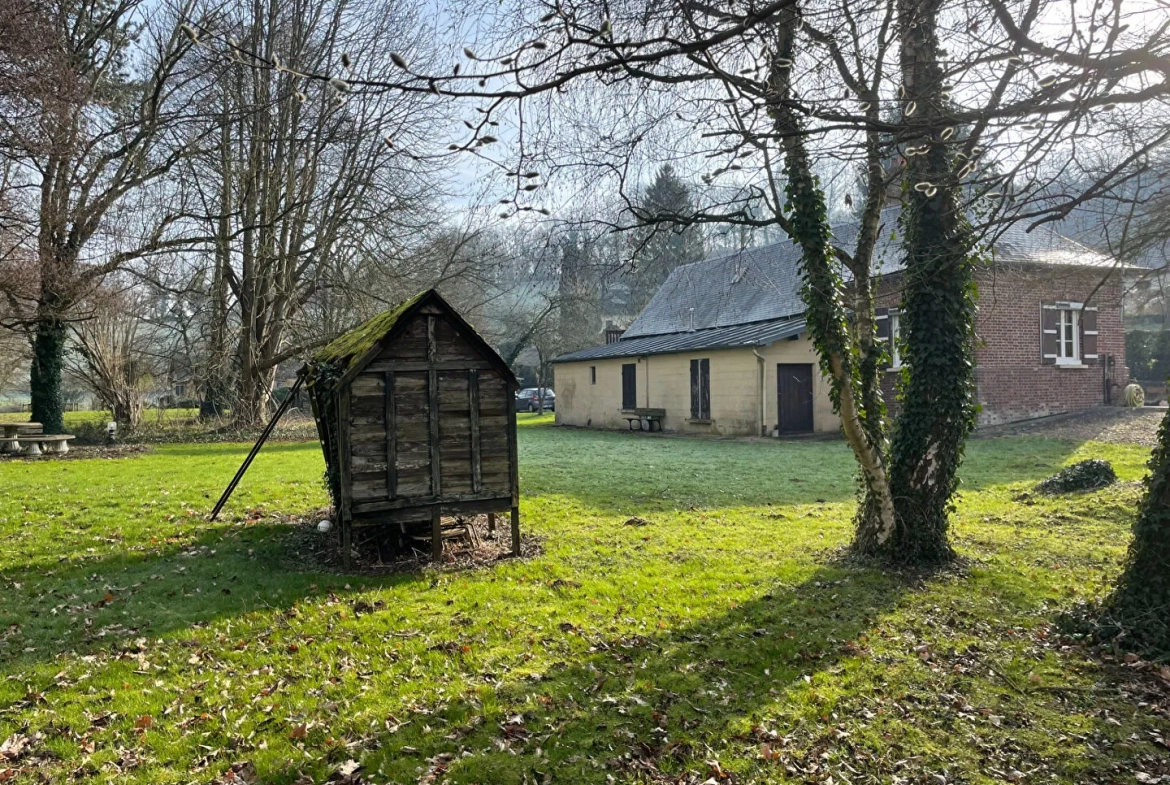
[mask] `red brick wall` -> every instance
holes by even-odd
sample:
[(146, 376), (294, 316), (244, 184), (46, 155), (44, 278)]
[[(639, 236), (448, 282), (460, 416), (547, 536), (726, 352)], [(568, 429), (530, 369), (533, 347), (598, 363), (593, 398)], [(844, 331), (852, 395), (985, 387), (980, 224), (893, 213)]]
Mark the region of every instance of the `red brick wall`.
[[(978, 296), (976, 367), (976, 398), (981, 407), (979, 424), (988, 425), (1067, 412), (1105, 404), (1103, 364), (1107, 355), (1114, 357), (1112, 402), (1117, 403), (1130, 374), (1125, 363), (1124, 331), (1122, 322), (1120, 273), (1091, 269), (1033, 265), (998, 265), (977, 272)], [(1040, 339), (1040, 304), (1058, 301), (1082, 302), (1098, 307), (1098, 351), (1101, 363), (1080, 369), (1041, 364)], [(877, 307), (897, 307), (902, 281), (896, 276), (878, 286)], [(897, 373), (888, 373), (883, 387), (890, 410), (896, 409), (894, 390)]]

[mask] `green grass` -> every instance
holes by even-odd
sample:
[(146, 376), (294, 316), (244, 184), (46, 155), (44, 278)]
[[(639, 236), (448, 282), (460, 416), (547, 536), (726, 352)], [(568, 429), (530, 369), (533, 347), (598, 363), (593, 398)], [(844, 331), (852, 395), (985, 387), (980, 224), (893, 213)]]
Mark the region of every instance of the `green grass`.
[[(174, 783), (211, 780), (236, 761), (252, 761), (264, 782), (291, 783), (302, 771), (319, 781), (349, 758), (361, 761), (372, 782), (419, 783), (440, 764), (444, 783), (733, 781), (737, 782), (914, 781), (939, 773), (949, 782), (992, 783), (1016, 769), (1030, 782), (1130, 782), (1170, 725), (1124, 697), (1123, 674), (1056, 644), (1051, 624), (1060, 610), (1103, 591), (1119, 569), (1146, 451), (1135, 447), (1021, 438), (971, 442), (955, 521), (955, 542), (972, 563), (967, 572), (914, 583), (835, 561), (832, 553), (849, 540), (853, 492), (851, 457), (841, 443), (736, 443), (547, 428), (552, 416), (519, 415), (523, 528), (543, 539), (543, 555), (469, 572), (362, 577), (295, 568), (285, 516), (311, 513), (326, 504), (317, 444), (272, 444), (263, 451), (217, 524), (203, 519), (249, 445), (173, 445), (125, 459), (0, 463), (0, 742), (11, 733), (44, 734), (21, 762), (26, 780)], [(1065, 463), (1093, 456), (1109, 458), (1127, 485), (1055, 501), (1027, 494), (1033, 484)]]
[[(81, 425), (99, 425), (103, 426), (112, 419), (110, 411), (94, 410), (96, 411), (68, 411), (64, 413), (64, 422), (67, 428), (75, 428)], [(198, 409), (149, 409), (144, 412), (143, 421), (149, 423), (159, 422), (161, 413), (161, 418), (164, 422), (183, 421), (197, 418), (199, 414)], [(0, 422), (27, 422), (30, 418), (29, 412), (7, 412), (0, 414)]]

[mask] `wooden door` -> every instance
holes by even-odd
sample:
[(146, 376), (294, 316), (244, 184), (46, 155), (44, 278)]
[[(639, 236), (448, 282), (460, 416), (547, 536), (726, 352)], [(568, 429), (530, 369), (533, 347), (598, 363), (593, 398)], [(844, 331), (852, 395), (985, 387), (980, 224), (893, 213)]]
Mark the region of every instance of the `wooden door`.
[(777, 364), (778, 397), (778, 428), (781, 433), (808, 433), (813, 431), (813, 366), (809, 364)]
[(632, 410), (637, 407), (636, 394), (636, 364), (622, 364), (622, 410)]

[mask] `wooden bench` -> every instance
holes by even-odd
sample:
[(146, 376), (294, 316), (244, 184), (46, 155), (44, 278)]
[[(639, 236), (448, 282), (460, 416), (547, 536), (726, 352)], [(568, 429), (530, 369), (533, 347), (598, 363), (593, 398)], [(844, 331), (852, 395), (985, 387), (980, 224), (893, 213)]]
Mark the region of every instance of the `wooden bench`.
[(0, 439), (0, 453), (8, 453), (15, 454), (21, 452), (22, 448), (20, 441), (22, 437), (26, 437), (42, 433), (42, 424), (29, 422), (27, 423), (0, 423), (0, 431), (2, 435)]
[(45, 453), (65, 454), (69, 451), (68, 442), (76, 437), (72, 435), (46, 435), (45, 434), (21, 437), (24, 444), (23, 454), (29, 456), (39, 456)]
[(662, 422), (665, 416), (665, 409), (649, 408), (636, 408), (638, 409), (623, 411), (623, 416), (627, 421), (631, 430), (635, 429), (633, 424), (638, 423), (638, 430), (644, 430), (650, 432), (654, 432), (654, 425), (657, 424), (659, 433), (662, 429)]

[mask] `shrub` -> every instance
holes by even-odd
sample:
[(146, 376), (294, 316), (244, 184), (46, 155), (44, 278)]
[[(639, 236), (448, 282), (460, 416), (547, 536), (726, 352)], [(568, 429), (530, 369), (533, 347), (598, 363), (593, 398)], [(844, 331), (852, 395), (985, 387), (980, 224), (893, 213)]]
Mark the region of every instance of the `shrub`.
[(1047, 494), (1056, 494), (1100, 489), (1117, 481), (1117, 477), (1110, 463), (1100, 459), (1089, 459), (1066, 467), (1056, 474), (1043, 480), (1037, 487), (1037, 491)]
[(1133, 378), (1143, 381), (1164, 382), (1170, 375), (1170, 331), (1146, 331), (1138, 330), (1126, 333), (1126, 363), (1129, 367)]

